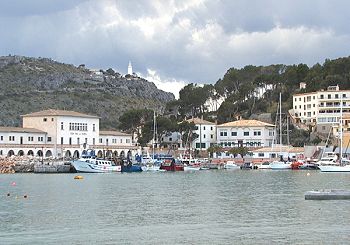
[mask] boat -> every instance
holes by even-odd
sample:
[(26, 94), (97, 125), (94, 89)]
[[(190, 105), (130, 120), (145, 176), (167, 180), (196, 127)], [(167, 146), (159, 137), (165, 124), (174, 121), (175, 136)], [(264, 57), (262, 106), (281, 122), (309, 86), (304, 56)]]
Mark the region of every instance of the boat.
[(236, 162), (233, 161), (226, 161), (228, 162), (224, 164), (224, 168), (227, 169), (233, 170), (240, 169), (240, 166), (234, 163)]
[(270, 163), (270, 166), (272, 170), (288, 170), (292, 168), (290, 162), (278, 161), (272, 161), (274, 162)]
[(270, 162), (266, 161), (258, 165), (257, 166), (258, 169), (271, 169), (271, 167)]
[(120, 165), (116, 165), (113, 161), (99, 158), (97, 158), (94, 151), (93, 150), (89, 150), (86, 155), (85, 153), (80, 159), (71, 161), (70, 162), (77, 172), (96, 173), (104, 173), (117, 172), (121, 172), (121, 167)]
[(201, 170), (201, 166), (199, 165), (188, 165), (184, 164), (184, 171), (197, 171)]
[(328, 189), (324, 190), (317, 190), (309, 191), (305, 193), (305, 200), (349, 200), (350, 198), (350, 190), (334, 189), (326, 190)]
[(164, 159), (161, 164), (160, 166), (160, 170), (173, 171), (184, 171), (184, 166), (182, 162), (181, 161), (177, 161), (173, 158), (171, 159)]
[(293, 161), (291, 164), (291, 169), (296, 170), (298, 170), (302, 168), (300, 167), (304, 165), (304, 163), (300, 160), (296, 161)]
[(240, 166), (240, 169), (253, 169), (253, 167), (251, 163), (249, 162), (244, 162), (246, 163), (242, 163), (244, 164)]

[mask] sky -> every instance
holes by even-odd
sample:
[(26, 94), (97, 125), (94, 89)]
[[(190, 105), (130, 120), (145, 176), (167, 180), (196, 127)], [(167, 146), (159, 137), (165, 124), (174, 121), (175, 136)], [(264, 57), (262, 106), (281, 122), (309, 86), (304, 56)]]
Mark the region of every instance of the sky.
[(34, 57), (48, 57), (60, 62), (77, 65), (82, 64), (94, 69), (106, 69), (111, 68), (123, 74), (127, 73), (128, 62), (132, 61), (133, 71), (153, 82), (161, 89), (178, 95), (178, 91), (185, 85), (189, 83), (201, 84), (206, 83), (214, 83), (222, 77), (230, 67), (242, 68), (247, 65), (292, 64), (306, 63), (310, 66), (318, 62), (322, 64), (326, 58), (332, 59), (350, 55), (350, 32), (349, 17), (350, 1), (344, 0), (163, 0), (8, 0), (0, 0), (0, 55), (22, 55)]

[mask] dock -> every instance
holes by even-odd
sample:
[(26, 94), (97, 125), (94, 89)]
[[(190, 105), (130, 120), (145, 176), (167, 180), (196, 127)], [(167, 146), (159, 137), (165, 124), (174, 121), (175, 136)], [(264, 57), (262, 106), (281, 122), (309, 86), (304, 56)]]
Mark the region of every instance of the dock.
[(305, 193), (305, 200), (350, 200), (350, 190), (334, 189), (326, 189), (322, 190), (317, 190), (309, 191)]

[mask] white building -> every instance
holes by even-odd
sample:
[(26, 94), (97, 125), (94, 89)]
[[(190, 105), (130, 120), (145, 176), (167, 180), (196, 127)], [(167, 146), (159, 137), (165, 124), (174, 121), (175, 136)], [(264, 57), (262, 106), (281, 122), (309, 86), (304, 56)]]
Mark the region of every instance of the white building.
[(192, 122), (196, 125), (197, 129), (193, 132), (199, 136), (192, 143), (192, 149), (206, 150), (208, 148), (216, 143), (216, 124), (199, 118), (192, 118), (192, 119), (185, 120), (190, 123)]
[(131, 61), (129, 61), (128, 68), (128, 73), (126, 74), (130, 75), (133, 75), (133, 71)]
[(239, 121), (228, 122), (217, 126), (217, 144), (218, 144), (224, 147), (268, 147), (272, 146), (274, 140), (275, 130), (275, 125), (256, 120), (237, 120)]
[(305, 124), (317, 125), (317, 129), (319, 132), (328, 133), (330, 127), (335, 124), (339, 124), (341, 106), (342, 108), (344, 117), (348, 117), (350, 113), (350, 90), (340, 90), (338, 86), (329, 86), (326, 91), (321, 90), (316, 92), (297, 94), (293, 96), (293, 110), (291, 114), (295, 120)]
[[(22, 116), (23, 120), (23, 128), (18, 128), (0, 127), (0, 136), (0, 148), (2, 155), (21, 155), (23, 150), (24, 155), (28, 155), (51, 157), (79, 157), (87, 148), (94, 148), (99, 156), (113, 154), (114, 156), (123, 155), (136, 150), (131, 141), (132, 136), (115, 131), (99, 131), (99, 117), (80, 113), (72, 111), (58, 110), (45, 110), (28, 114)], [(32, 150), (29, 155), (29, 149)], [(25, 152), (23, 149), (27, 149)]]

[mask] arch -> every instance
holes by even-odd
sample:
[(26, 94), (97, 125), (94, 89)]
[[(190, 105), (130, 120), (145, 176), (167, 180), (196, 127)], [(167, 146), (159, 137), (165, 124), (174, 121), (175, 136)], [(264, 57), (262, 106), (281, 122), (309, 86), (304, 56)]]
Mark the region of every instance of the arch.
[(129, 150), (127, 153), (127, 158), (132, 159), (132, 152)]
[(120, 156), (120, 158), (125, 158), (125, 152), (123, 151), (121, 151)]
[(98, 159), (99, 158), (102, 158), (103, 157), (103, 153), (100, 149), (97, 154)]
[(24, 151), (23, 150), (19, 150), (17, 155), (20, 156), (24, 156)]
[(70, 150), (67, 150), (65, 153), (65, 157), (67, 158), (71, 158), (72, 154), (71, 154)]
[(73, 154), (73, 158), (79, 158), (80, 156), (80, 154), (78, 150), (75, 150)]
[(45, 154), (45, 157), (52, 157), (53, 154), (52, 154), (51, 150), (47, 150)]
[(40, 157), (44, 156), (43, 155), (43, 154), (42, 150), (38, 150), (36, 155)]
[(7, 156), (10, 157), (14, 155), (15, 155), (13, 150), (9, 150)]
[(106, 158), (112, 158), (113, 153), (112, 152), (111, 150), (107, 150), (106, 153)]
[(116, 158), (118, 157), (118, 151), (115, 150), (113, 153), (113, 157)]
[(27, 154), (28, 156), (32, 155), (30, 156), (34, 156), (34, 152), (31, 150), (29, 150)]

